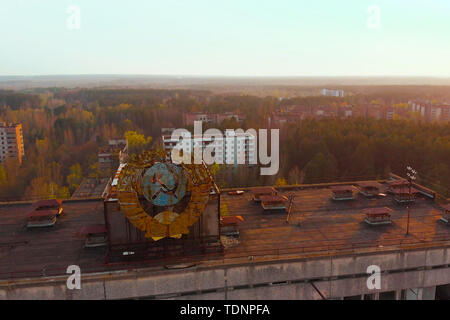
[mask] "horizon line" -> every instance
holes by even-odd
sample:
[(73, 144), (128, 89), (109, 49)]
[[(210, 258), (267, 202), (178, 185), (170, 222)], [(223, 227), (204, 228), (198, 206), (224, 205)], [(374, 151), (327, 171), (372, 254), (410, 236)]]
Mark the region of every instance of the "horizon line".
[(8, 75), (0, 75), (0, 78), (15, 77), (15, 78), (24, 77), (22, 78), (31, 77), (62, 77), (85, 76), (120, 76), (151, 77), (170, 77), (203, 78), (427, 78), (450, 79), (450, 76), (436, 75), (211, 75), (203, 74), (205, 75), (185, 74), (144, 74), (122, 73), (82, 73), (78, 74), (34, 74), (26, 75), (22, 74)]

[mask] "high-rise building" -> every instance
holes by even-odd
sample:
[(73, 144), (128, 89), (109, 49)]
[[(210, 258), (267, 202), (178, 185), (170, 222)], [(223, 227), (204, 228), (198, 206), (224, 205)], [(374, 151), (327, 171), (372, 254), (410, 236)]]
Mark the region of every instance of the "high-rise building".
[(22, 128), (22, 124), (7, 124), (3, 122), (0, 122), (0, 161), (4, 161), (6, 159), (16, 159), (19, 164), (21, 163), (24, 155), (24, 148)]
[(214, 150), (214, 158), (216, 163), (227, 164), (256, 164), (257, 158), (257, 137), (248, 132), (241, 132), (233, 130), (226, 130), (221, 139), (217, 140), (211, 135), (205, 134), (197, 136), (196, 135), (192, 135), (188, 132), (182, 135), (182, 141), (176, 138), (167, 135), (162, 138), (164, 151), (165, 150), (168, 156), (170, 156), (172, 150), (179, 142), (179, 147), (185, 152), (194, 153), (194, 148), (199, 148), (203, 152), (207, 146)]

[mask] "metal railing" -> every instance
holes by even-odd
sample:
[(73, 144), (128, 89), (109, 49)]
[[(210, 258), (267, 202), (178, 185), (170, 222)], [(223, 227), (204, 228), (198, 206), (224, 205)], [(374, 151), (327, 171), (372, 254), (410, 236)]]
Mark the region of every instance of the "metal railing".
[[(424, 250), (434, 248), (443, 248), (450, 247), (450, 237), (449, 233), (435, 234), (432, 241), (420, 240), (420, 234), (415, 233), (414, 236), (406, 237), (401, 236), (388, 239), (347, 243), (348, 239), (337, 240), (332, 243), (300, 246), (285, 246), (280, 248), (264, 249), (251, 248), (234, 250), (230, 248), (224, 253), (216, 252), (181, 256), (132, 261), (120, 261), (114, 262), (80, 263), (79, 265), (83, 273), (111, 272), (150, 267), (161, 267), (178, 264), (187, 263), (201, 264), (221, 267), (261, 262), (297, 260), (308, 258), (325, 258), (333, 256), (352, 255), (365, 253), (398, 252), (409, 250)], [(17, 269), (17, 265), (12, 262), (16, 261), (12, 251), (8, 258), (9, 262), (0, 267), (7, 270), (0, 271), (0, 286), (2, 280), (40, 278), (62, 276), (66, 275), (67, 266), (73, 264), (78, 265), (79, 261), (73, 261), (67, 265), (47, 266), (36, 268)], [(0, 251), (4, 251), (6, 245), (25, 245), (27, 244), (0, 244)], [(106, 250), (104, 255), (99, 255), (95, 260), (106, 258)], [(55, 256), (48, 255), (48, 261), (55, 261)], [(46, 256), (41, 258), (46, 261)]]

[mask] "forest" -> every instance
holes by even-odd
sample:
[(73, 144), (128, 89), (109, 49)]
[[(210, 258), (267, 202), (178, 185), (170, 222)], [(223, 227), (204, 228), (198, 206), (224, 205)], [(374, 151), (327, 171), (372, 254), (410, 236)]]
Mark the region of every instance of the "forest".
[[(99, 149), (111, 139), (127, 136), (150, 142), (146, 147), (159, 148), (161, 129), (169, 127), (182, 128), (182, 112), (202, 111), (219, 113), (230, 111), (245, 115), (244, 123), (238, 123), (234, 120), (224, 121), (219, 128), (267, 128), (269, 116), (278, 108), (293, 104), (299, 105), (350, 104), (356, 107), (375, 100), (390, 105), (407, 103), (410, 94), (419, 99), (418, 92), (427, 98), (446, 96), (442, 87), (416, 90), (402, 88), (397, 92), (392, 89), (379, 88), (368, 93), (358, 93), (345, 98), (316, 97), (295, 97), (282, 99), (271, 96), (261, 97), (244, 94), (221, 94), (203, 90), (111, 89), (66, 89), (62, 88), (36, 89), (31, 92), (0, 91), (0, 121), (21, 123), (23, 127), (25, 151), (25, 158), (21, 165), (11, 160), (4, 161), (0, 166), (0, 200), (6, 201), (53, 197), (68, 198), (84, 177), (101, 177), (109, 174), (99, 168), (97, 154)], [(387, 121), (361, 118), (341, 119), (302, 120), (282, 127), (280, 131), (280, 170), (278, 176), (259, 176), (258, 168), (243, 166), (234, 167), (216, 166), (212, 169), (219, 187), (239, 187), (259, 185), (313, 183), (333, 181), (348, 181), (369, 178), (386, 177), (390, 171), (404, 176), (406, 166), (410, 165), (418, 170), (420, 182), (434, 189), (444, 196), (450, 197), (450, 124), (426, 123), (418, 119), (405, 117)]]

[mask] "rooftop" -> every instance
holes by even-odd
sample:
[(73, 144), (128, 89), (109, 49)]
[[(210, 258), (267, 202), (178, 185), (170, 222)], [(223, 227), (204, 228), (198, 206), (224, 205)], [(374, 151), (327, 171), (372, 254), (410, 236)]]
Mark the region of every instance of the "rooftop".
[(106, 233), (107, 231), (106, 226), (103, 224), (93, 224), (95, 225), (90, 225), (82, 227), (79, 232), (81, 234), (87, 235), (90, 234), (99, 234)]
[(420, 191), (414, 188), (404, 187), (400, 187), (402, 188), (397, 188), (393, 190), (392, 189), (392, 193), (397, 194), (407, 194), (411, 193), (412, 194), (416, 194), (420, 193)]
[(341, 185), (337, 186), (332, 186), (331, 189), (334, 192), (346, 192), (353, 191), (356, 189), (351, 185)]
[(402, 186), (409, 185), (409, 182), (408, 181), (404, 179), (399, 179), (401, 180), (396, 180), (390, 181), (388, 182), (389, 186)]
[[(221, 197), (221, 206), (227, 206), (230, 216), (239, 216), (239, 243), (225, 248), (223, 257), (205, 255), (201, 257), (203, 265), (218, 265), (238, 263), (249, 263), (249, 257), (264, 260), (298, 258), (417, 248), (442, 245), (450, 240), (450, 227), (440, 220), (444, 210), (431, 199), (419, 194), (415, 204), (411, 206), (410, 235), (406, 237), (407, 207), (395, 203), (392, 195), (370, 199), (359, 195), (353, 201), (343, 202), (333, 202), (331, 186), (323, 185), (282, 188), (277, 188), (279, 195), (289, 197), (294, 196), (288, 224), (286, 213), (268, 213), (253, 201), (253, 195), (250, 189), (238, 196), (222, 192)], [(80, 232), (84, 227), (104, 223), (103, 201), (95, 200), (71, 200), (63, 203), (64, 213), (53, 227), (26, 230), (26, 220), (32, 204), (0, 205), (0, 279), (38, 277), (65, 274), (67, 266), (74, 264), (80, 266), (84, 273), (130, 269), (128, 264), (105, 265), (105, 247), (84, 249), (85, 236)], [(392, 209), (391, 216), (392, 224), (384, 226), (371, 226), (364, 223), (365, 209), (387, 207)], [(150, 261), (135, 265), (162, 268), (163, 263), (159, 261)], [(382, 191), (388, 188), (387, 183), (381, 183)]]
[(382, 185), (379, 183), (375, 181), (366, 181), (358, 183), (358, 186), (364, 188), (382, 188)]
[(252, 193), (256, 195), (263, 194), (271, 194), (276, 192), (276, 190), (272, 187), (255, 187), (257, 188), (252, 188)]
[(261, 196), (260, 199), (263, 202), (268, 202), (266, 203), (275, 202), (284, 202), (288, 200), (287, 197), (279, 195), (263, 195), (265, 196)]
[(34, 208), (53, 207), (60, 207), (62, 203), (62, 201), (58, 199), (50, 199), (48, 200), (41, 200), (34, 203), (33, 203), (32, 207)]
[(56, 209), (54, 210), (38, 210), (29, 212), (27, 216), (28, 218), (43, 217), (54, 216), (58, 215), (58, 210)]
[(111, 180), (110, 178), (84, 178), (80, 185), (73, 193), (71, 198), (74, 199), (99, 198), (103, 197), (107, 194)]
[(78, 234), (84, 226), (104, 223), (103, 208), (103, 201), (74, 201), (63, 203), (64, 213), (59, 218), (54, 227), (26, 229), (27, 215), (32, 207), (31, 204), (5, 205), (0, 206), (0, 279), (9, 278), (17, 278), (64, 274), (68, 265), (75, 264), (85, 269), (102, 270), (104, 259), (104, 248), (85, 250), (83, 247), (85, 238)]
[[(332, 201), (332, 188), (324, 186), (317, 188), (278, 188), (279, 194), (289, 197), (293, 194), (294, 198), (288, 224), (286, 222), (287, 214), (264, 213), (264, 209), (250, 201), (253, 197), (250, 191), (241, 196), (231, 196), (222, 193), (221, 205), (226, 205), (230, 214), (243, 216), (244, 220), (239, 227), (241, 244), (227, 249), (225, 253), (226, 257), (269, 255), (322, 255), (335, 254), (357, 250), (388, 250), (393, 248), (405, 248), (435, 245), (450, 240), (450, 227), (440, 221), (444, 211), (433, 200), (422, 195), (418, 195), (415, 204), (411, 206), (410, 227), (410, 235), (405, 237), (407, 221), (407, 206), (395, 203), (393, 196), (379, 197), (370, 199), (358, 194), (354, 200), (343, 202)], [(363, 222), (366, 215), (365, 208), (388, 207), (392, 209), (391, 216), (392, 224), (387, 226), (370, 226)], [(385, 183), (381, 183), (381, 191), (385, 192), (389, 186)]]
[(374, 208), (368, 208), (362, 211), (366, 214), (369, 215), (378, 215), (389, 214), (393, 213), (393, 210), (391, 208), (387, 207), (378, 207)]

